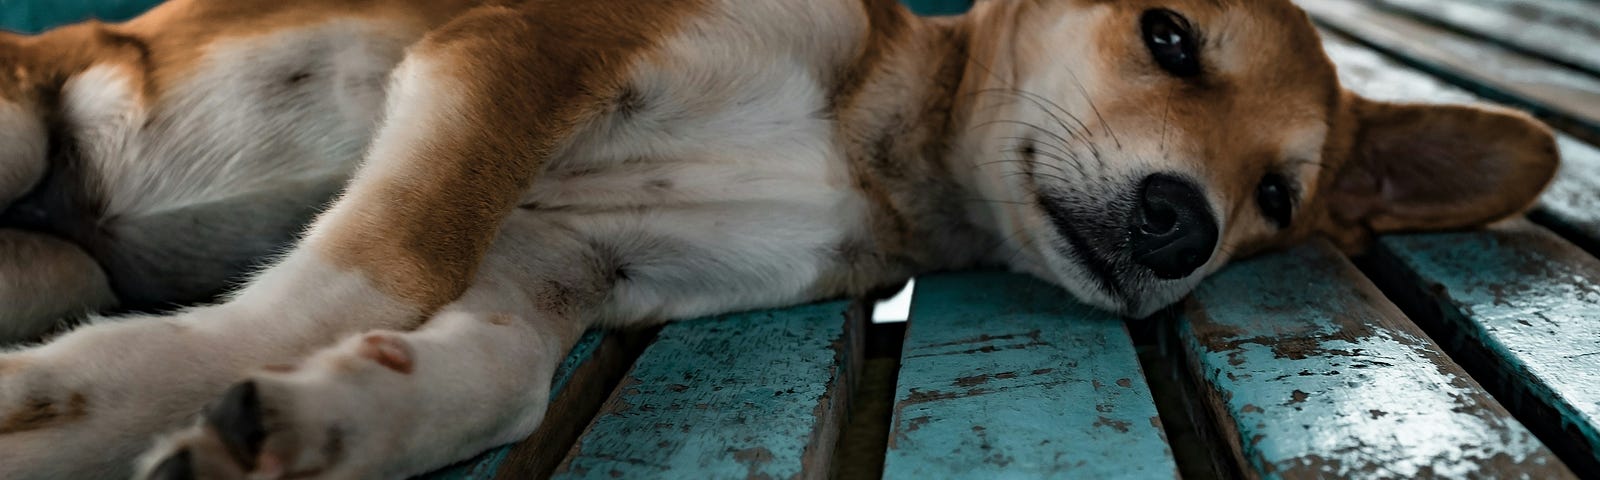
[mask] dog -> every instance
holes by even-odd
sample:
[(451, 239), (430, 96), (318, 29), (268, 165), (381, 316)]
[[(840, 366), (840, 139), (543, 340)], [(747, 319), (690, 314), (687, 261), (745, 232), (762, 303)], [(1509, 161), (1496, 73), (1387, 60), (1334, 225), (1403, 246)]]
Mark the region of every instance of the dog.
[(1052, 281), (1080, 301), (1129, 316), (1145, 316), (1178, 300), (1228, 260), (1321, 236), (1350, 251), (1381, 232), (1468, 228), (1522, 212), (1549, 182), (1559, 161), (1551, 132), (1524, 113), (1483, 107), (1397, 104), (1367, 100), (1342, 88), (1307, 16), (1285, 0), (986, 0), (961, 17), (918, 18), (891, 0), (172, 0), (125, 24), (87, 23), (0, 40), (0, 198), (6, 207), (0, 263), (7, 334), (14, 340), (50, 330), (59, 317), (111, 309), (148, 310), (205, 297), (243, 275), (246, 282), (209, 306), (88, 321), (43, 344), (0, 354), (0, 478), (395, 478), (420, 473), (528, 435), (547, 413), (551, 373), (582, 332), (862, 294), (934, 271), (1001, 266)]

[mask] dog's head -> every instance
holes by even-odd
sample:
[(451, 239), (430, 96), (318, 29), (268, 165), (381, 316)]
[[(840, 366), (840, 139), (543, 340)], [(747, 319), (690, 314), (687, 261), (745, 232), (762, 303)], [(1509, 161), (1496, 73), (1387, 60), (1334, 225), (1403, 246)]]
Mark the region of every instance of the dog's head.
[(1543, 125), (1521, 113), (1473, 107), (1388, 104), (1367, 100), (1342, 88), (1307, 16), (1285, 0), (1074, 0), (1052, 1), (981, 2), (972, 19), (978, 26), (968, 76), (983, 79), (972, 93), (970, 155), (978, 157), (977, 183), (1017, 253), (1015, 265), (1056, 281), (1086, 302), (1132, 315), (1144, 316), (1184, 296), (1206, 275), (1235, 258), (1323, 234), (1347, 249), (1357, 249), (1375, 232), (1473, 227), (1525, 209), (1551, 178), (1559, 161), (1553, 138)]

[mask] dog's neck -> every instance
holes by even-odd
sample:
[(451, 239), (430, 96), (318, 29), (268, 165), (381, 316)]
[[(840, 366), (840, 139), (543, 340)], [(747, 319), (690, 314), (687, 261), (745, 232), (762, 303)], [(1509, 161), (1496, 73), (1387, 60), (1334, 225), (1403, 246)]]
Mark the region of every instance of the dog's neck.
[(980, 93), (1005, 80), (993, 72), (997, 41), (986, 37), (1006, 34), (996, 23), (1009, 11), (1001, 2), (981, 2), (971, 13), (958, 17), (919, 18), (890, 0), (865, 0), (873, 14), (871, 37), (853, 75), (861, 84), (852, 85), (848, 74), (843, 87), (856, 89), (837, 97), (840, 135), (846, 140), (856, 184), (874, 205), (873, 231), (880, 249), (891, 259), (912, 264), (916, 271), (943, 270), (998, 263), (1010, 257), (992, 203), (978, 193), (977, 172), (986, 156), (974, 134), (974, 105)]

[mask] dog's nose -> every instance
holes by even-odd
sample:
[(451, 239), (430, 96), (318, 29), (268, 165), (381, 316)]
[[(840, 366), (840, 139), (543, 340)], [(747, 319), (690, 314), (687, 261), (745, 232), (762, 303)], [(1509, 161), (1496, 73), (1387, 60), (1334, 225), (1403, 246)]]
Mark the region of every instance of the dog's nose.
[(1175, 279), (1187, 276), (1206, 263), (1210, 258), (1218, 240), (1218, 226), (1205, 198), (1197, 186), (1188, 180), (1168, 174), (1155, 174), (1146, 178), (1140, 187), (1138, 208), (1134, 210), (1131, 225), (1131, 255), (1136, 262), (1150, 269), (1158, 278)]

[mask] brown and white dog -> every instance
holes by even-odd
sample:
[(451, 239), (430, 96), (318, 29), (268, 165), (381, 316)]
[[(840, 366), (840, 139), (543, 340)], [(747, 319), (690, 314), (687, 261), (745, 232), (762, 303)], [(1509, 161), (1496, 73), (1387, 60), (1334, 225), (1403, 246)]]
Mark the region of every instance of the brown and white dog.
[(1228, 259), (1323, 234), (1352, 249), (1374, 232), (1474, 226), (1522, 211), (1550, 179), (1558, 162), (1552, 137), (1540, 123), (1510, 110), (1376, 103), (1343, 90), (1306, 16), (1283, 0), (991, 0), (958, 18), (916, 18), (890, 0), (174, 0), (126, 24), (79, 24), (32, 37), (0, 36), (0, 305), (1, 332), (13, 341), (42, 333), (63, 315), (114, 307), (137, 309), (202, 298), (296, 235), (298, 226), (344, 189), (291, 249), (221, 303), (164, 315), (91, 322), (42, 345), (0, 354), (0, 478), (392, 478), (419, 473), (528, 434), (544, 417), (551, 373), (580, 332), (859, 294), (926, 272), (989, 265), (1032, 273), (1097, 306), (1140, 317), (1177, 300)]

